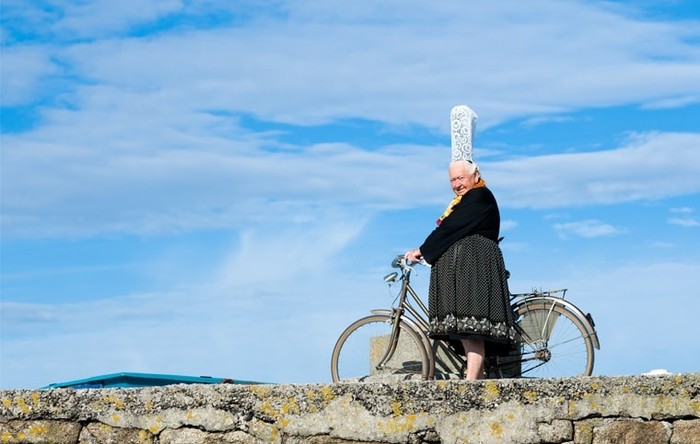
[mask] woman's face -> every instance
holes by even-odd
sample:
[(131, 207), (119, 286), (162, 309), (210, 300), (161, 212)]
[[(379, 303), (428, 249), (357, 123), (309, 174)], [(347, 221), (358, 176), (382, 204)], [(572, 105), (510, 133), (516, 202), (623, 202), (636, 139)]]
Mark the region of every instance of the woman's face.
[(478, 170), (471, 172), (466, 163), (460, 162), (455, 162), (450, 164), (449, 169), (449, 177), (451, 186), (456, 195), (463, 196), (474, 187), (479, 180), (479, 174)]

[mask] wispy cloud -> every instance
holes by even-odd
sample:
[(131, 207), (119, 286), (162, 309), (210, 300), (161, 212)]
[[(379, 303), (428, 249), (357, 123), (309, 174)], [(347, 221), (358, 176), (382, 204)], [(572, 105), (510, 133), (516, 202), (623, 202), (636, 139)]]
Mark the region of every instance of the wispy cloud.
[[(55, 301), (50, 304), (1, 302), (3, 387), (37, 387), (53, 382), (119, 371), (138, 371), (183, 374), (204, 374), (276, 382), (316, 382), (329, 380), (328, 353), (344, 326), (377, 305), (388, 307), (393, 298), (386, 296), (386, 287), (378, 270), (367, 270), (364, 264), (345, 259), (340, 254), (363, 226), (357, 222), (338, 220), (336, 224), (312, 223), (292, 229), (273, 231), (268, 227), (252, 227), (238, 246), (232, 247), (229, 257), (209, 264), (209, 272), (181, 288), (73, 303)], [(27, 359), (35, 361), (35, 365), (28, 365)], [(352, 268), (351, 274), (343, 268), (348, 266)]]
[(573, 235), (588, 238), (607, 236), (618, 234), (624, 231), (609, 224), (607, 224), (598, 220), (585, 220), (583, 221), (571, 222), (554, 224), (553, 227), (561, 237), (566, 237), (569, 235)]
[(500, 227), (502, 231), (508, 231), (513, 229), (517, 227), (519, 223), (515, 220), (502, 220), (501, 223), (501, 227)]
[(521, 124), (526, 127), (532, 127), (540, 125), (546, 123), (551, 123), (555, 122), (557, 123), (573, 121), (573, 117), (564, 116), (550, 115), (546, 116), (534, 117), (526, 120)]
[[(413, 1), (399, 12), (373, 4), (316, 4), (291, 0), (266, 9), (254, 8), (257, 19), (222, 20), (226, 27), (165, 29), (141, 38), (127, 32), (175, 15), (194, 17), (206, 10), (179, 2), (139, 3), (139, 7), (116, 9), (107, 1), (81, 5), (56, 2), (54, 13), (21, 12), (21, 3), (11, 3), (10, 36), (28, 22), (49, 24), (34, 31), (44, 38), (53, 34), (85, 36), (58, 44), (13, 45), (10, 37), (5, 40), (12, 63), (3, 63), (3, 102), (31, 105), (50, 90), (55, 95), (38, 110), (42, 124), (32, 131), (3, 136), (3, 231), (10, 235), (94, 234), (104, 232), (154, 233), (226, 226), (244, 226), (257, 217), (262, 203), (295, 207), (294, 214), (315, 215), (315, 207), (355, 205), (378, 210), (432, 204), (443, 201), (444, 156), (432, 146), (404, 145), (371, 150), (331, 137), (326, 142), (295, 147), (279, 140), (279, 134), (253, 131), (240, 123), (239, 115), (292, 124), (299, 127), (357, 117), (390, 125), (411, 123), (443, 132), (448, 143), (446, 109), (465, 99), (483, 116), (478, 125), (482, 130), (510, 118), (558, 119), (562, 112), (582, 107), (696, 96), (700, 65), (688, 40), (699, 33), (687, 24), (631, 20), (615, 10), (578, 2), (531, 2), (526, 11), (497, 2), (464, 8), (461, 2), (447, 2), (437, 8)], [(594, 153), (547, 156), (483, 164), (484, 173), (498, 185), (503, 205), (524, 208), (616, 203), (699, 192), (699, 135), (657, 133)], [(662, 174), (674, 173), (674, 183), (645, 185), (644, 170), (652, 159)], [(207, 4), (211, 12), (235, 19), (238, 7)], [(492, 31), (517, 21), (508, 38)], [(414, 32), (440, 18), (440, 28), (418, 33)], [(400, 192), (401, 184), (410, 184), (411, 194)], [(389, 15), (377, 21), (377, 9)], [(672, 61), (658, 54), (673, 54)]]
[(695, 227), (700, 226), (700, 222), (698, 219), (690, 217), (685, 217), (687, 218), (672, 218), (668, 219), (669, 224), (677, 225), (685, 227)]
[(319, 221), (309, 221), (291, 226), (279, 227), (278, 223), (257, 226), (243, 231), (241, 245), (237, 251), (227, 259), (219, 272), (217, 282), (225, 287), (250, 282), (266, 282), (282, 280), (312, 271), (321, 272), (335, 268), (329, 265), (340, 253), (361, 231), (365, 222), (357, 216), (348, 215), (335, 221), (327, 219)]
[(681, 97), (674, 97), (650, 102), (642, 106), (642, 109), (666, 109), (679, 108), (690, 105), (700, 102), (700, 96), (685, 96)]
[[(115, 96), (132, 91), (175, 110), (206, 109), (244, 110), (267, 120), (304, 124), (355, 116), (395, 123), (410, 122), (446, 129), (441, 111), (453, 105), (457, 97), (466, 97), (484, 116), (479, 124), (485, 126), (514, 117), (524, 117), (616, 102), (637, 102), (697, 94), (698, 57), (688, 42), (699, 35), (691, 23), (659, 23), (633, 20), (599, 5), (575, 2), (532, 1), (525, 10), (499, 2), (464, 7), (460, 1), (444, 2), (439, 8), (412, 1), (397, 11), (374, 4), (351, 5), (346, 2), (313, 5), (303, 1), (279, 2), (269, 9), (254, 8), (259, 20), (240, 20), (241, 4), (212, 9), (235, 19), (229, 27), (175, 29), (138, 39), (123, 31), (175, 15), (198, 17), (196, 7), (176, 2), (136, 2), (140, 6), (117, 8), (107, 1), (87, 4), (57, 3), (57, 14), (36, 32), (94, 35), (92, 40), (45, 48), (62, 67), (58, 79), (81, 79), (71, 94), (79, 104), (95, 92), (84, 84), (115, 86)], [(509, 28), (508, 38), (492, 30)], [(436, 91), (435, 84), (451, 85)], [(279, 76), (279, 67), (284, 67), (284, 76)], [(416, 33), (417, 27), (431, 32)]]
[(507, 205), (518, 207), (551, 208), (571, 206), (575, 207), (596, 204), (610, 204), (658, 199), (673, 196), (693, 194), (700, 192), (700, 134), (649, 133), (636, 135), (627, 140), (623, 146), (596, 152), (560, 154), (505, 161), (482, 167), (494, 179), (502, 201)]
[(15, 106), (30, 103), (36, 100), (45, 99), (46, 94), (42, 87), (43, 82), (47, 79), (60, 75), (61, 68), (51, 60), (51, 49), (34, 45), (25, 45), (16, 47), (2, 48), (2, 64), (0, 64), (0, 73), (3, 80), (1, 85), (2, 97), (2, 106)]
[(694, 209), (687, 207), (683, 207), (681, 208), (674, 208), (669, 211), (674, 215), (666, 219), (669, 224), (685, 227), (696, 227), (700, 226), (700, 219), (694, 215)]
[[(4, 169), (3, 228), (8, 235), (48, 235), (111, 232), (154, 233), (229, 226), (243, 226), (264, 217), (264, 211), (274, 208), (285, 218), (317, 217), (333, 207), (338, 211), (353, 206), (364, 212), (413, 206), (441, 204), (449, 191), (444, 184), (446, 147), (396, 146), (370, 151), (344, 144), (327, 144), (274, 152), (263, 149), (267, 142), (242, 135), (233, 140), (213, 136), (179, 135), (168, 137), (174, 145), (189, 140), (193, 146), (174, 150), (138, 140), (119, 142), (119, 137), (112, 138), (113, 147), (107, 150), (93, 149), (99, 141), (84, 141), (66, 134), (66, 145), (55, 145), (45, 136), (5, 136)], [(626, 146), (590, 153), (561, 154), (482, 163), (481, 168), (504, 206), (523, 208), (560, 208), (658, 199), (700, 192), (700, 134), (652, 134), (632, 138)]]

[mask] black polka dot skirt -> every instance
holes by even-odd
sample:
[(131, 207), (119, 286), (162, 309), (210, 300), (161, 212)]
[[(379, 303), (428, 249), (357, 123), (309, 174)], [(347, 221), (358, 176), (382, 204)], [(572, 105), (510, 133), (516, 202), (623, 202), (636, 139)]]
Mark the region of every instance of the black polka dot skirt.
[(454, 340), (466, 338), (481, 338), (491, 342), (508, 343), (514, 341), (515, 335), (505, 266), (501, 250), (496, 242), (480, 235), (470, 235), (456, 242), (442, 255), (432, 267), (429, 291), (430, 336), (435, 339)]

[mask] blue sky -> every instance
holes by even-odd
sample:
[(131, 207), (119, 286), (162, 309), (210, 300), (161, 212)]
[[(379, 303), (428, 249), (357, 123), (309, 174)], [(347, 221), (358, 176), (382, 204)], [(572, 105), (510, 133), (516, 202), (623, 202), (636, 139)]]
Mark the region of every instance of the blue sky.
[[(451, 197), (446, 171), (450, 156), (449, 113), (452, 106), (466, 103), (479, 114), (473, 154), (501, 206), (503, 246), (512, 292), (565, 287), (572, 302), (594, 315), (602, 343), (594, 373), (604, 375), (638, 374), (661, 367), (673, 372), (699, 372), (700, 356), (695, 333), (700, 302), (700, 9), (696, 1), (539, 1), (520, 2), (314, 1), (128, 0), (122, 1), (2, 0), (2, 80), (0, 388), (25, 388), (120, 371), (203, 375), (286, 383), (329, 382), (329, 354), (343, 327), (372, 308), (387, 308), (393, 299), (382, 280), (392, 257), (422, 243)], [(430, 275), (426, 269), (417, 276), (416, 286), (424, 292)]]

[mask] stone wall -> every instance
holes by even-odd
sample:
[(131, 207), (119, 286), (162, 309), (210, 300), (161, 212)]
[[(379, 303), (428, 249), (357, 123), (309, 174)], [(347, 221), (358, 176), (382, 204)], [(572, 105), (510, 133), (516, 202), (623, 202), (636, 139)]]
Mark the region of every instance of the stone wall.
[(142, 443), (175, 444), (213, 443), (311, 443), (320, 444), (361, 443), (491, 443), (700, 443), (700, 374), (658, 376), (600, 377), (540, 380), (437, 381), (320, 385), (178, 385), (133, 389), (90, 389), (12, 390), (0, 392), (0, 443), (59, 443), (63, 444)]

